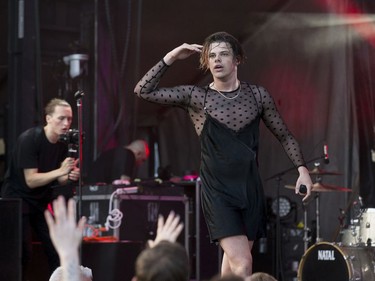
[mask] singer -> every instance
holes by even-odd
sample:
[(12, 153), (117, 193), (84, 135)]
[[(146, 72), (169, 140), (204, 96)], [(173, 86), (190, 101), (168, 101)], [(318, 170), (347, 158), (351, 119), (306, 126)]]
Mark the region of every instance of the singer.
[[(266, 215), (262, 183), (257, 167), (257, 154), (259, 142), (259, 122), (263, 121), (280, 142), (299, 172), (296, 191), (298, 194), (301, 183), (307, 186), (307, 193), (304, 197), (305, 200), (310, 194), (312, 183), (298, 144), (287, 128), (280, 115), (271, 96), (264, 88), (239, 80), (237, 76), (237, 68), (246, 58), (239, 41), (225, 31), (209, 35), (203, 44), (183, 44), (169, 52), (153, 67), (145, 75), (135, 87), (135, 93), (146, 101), (182, 107), (190, 116), (201, 142), (201, 163), (200, 174), (202, 182), (202, 205), (211, 240), (220, 244), (224, 251), (221, 275), (235, 274), (245, 278), (252, 274), (252, 260), (251, 251), (254, 240), (265, 235)], [(213, 81), (204, 87), (192, 85), (176, 86), (172, 88), (158, 88), (159, 81), (165, 73), (171, 69), (174, 62), (188, 58), (194, 54), (200, 54), (201, 69), (210, 71)]]
[(31, 258), (32, 236), (31, 230), (33, 229), (43, 244), (48, 260), (51, 274), (55, 268), (59, 266), (59, 258), (52, 244), (49, 236), (48, 229), (44, 216), (44, 212), (52, 198), (52, 186), (67, 184), (68, 180), (75, 181), (79, 179), (80, 171), (77, 165), (78, 160), (67, 156), (68, 150), (67, 144), (59, 141), (60, 135), (64, 134), (69, 130), (72, 120), (72, 109), (69, 103), (64, 100), (58, 99), (53, 99), (45, 106), (45, 118), (46, 124), (28, 129), (19, 136), (10, 160), (2, 188), (2, 194), (3, 198), (22, 198), (22, 278), (26, 281), (27, 266)]

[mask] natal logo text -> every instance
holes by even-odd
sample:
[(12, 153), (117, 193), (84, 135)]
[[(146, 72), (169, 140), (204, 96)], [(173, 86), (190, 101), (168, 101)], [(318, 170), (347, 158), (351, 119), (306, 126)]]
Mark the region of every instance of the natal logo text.
[(318, 260), (325, 260), (323, 261), (330, 260), (335, 260), (334, 251), (335, 250), (318, 250)]

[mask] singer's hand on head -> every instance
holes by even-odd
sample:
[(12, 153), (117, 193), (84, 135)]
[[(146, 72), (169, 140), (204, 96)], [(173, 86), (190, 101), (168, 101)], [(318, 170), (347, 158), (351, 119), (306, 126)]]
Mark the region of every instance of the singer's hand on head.
[(164, 61), (167, 65), (171, 65), (175, 60), (180, 60), (185, 59), (189, 57), (193, 54), (196, 53), (200, 53), (202, 49), (202, 45), (196, 44), (190, 44), (184, 43), (171, 51), (164, 56)]

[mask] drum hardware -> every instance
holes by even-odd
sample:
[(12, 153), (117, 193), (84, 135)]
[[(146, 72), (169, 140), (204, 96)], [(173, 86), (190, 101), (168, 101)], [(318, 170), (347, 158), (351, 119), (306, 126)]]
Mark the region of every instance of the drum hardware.
[[(313, 184), (312, 191), (314, 193), (315, 205), (316, 228), (316, 242), (320, 242), (323, 240), (320, 236), (320, 193), (323, 192), (351, 192), (351, 189), (343, 187), (341, 187), (330, 185), (322, 184), (321, 181), (321, 177), (317, 176), (317, 182)], [(308, 245), (312, 238), (308, 236), (310, 229), (307, 228), (307, 211), (305, 206), (309, 203), (304, 203), (304, 221), (305, 227), (304, 229), (305, 233), (304, 240), (305, 250), (307, 250)], [(291, 189), (295, 189), (295, 186), (291, 185), (285, 185), (286, 188)]]
[(317, 193), (315, 194), (316, 210), (316, 241), (317, 243), (322, 241), (322, 238), (320, 236), (320, 198), (319, 193)]
[[(325, 171), (320, 168), (320, 163), (315, 161), (314, 165), (315, 167), (309, 171), (310, 175), (316, 175), (316, 181), (313, 185), (311, 191), (315, 193), (314, 197), (316, 205), (316, 214), (315, 212), (316, 220), (316, 242), (320, 242), (323, 240), (320, 236), (320, 192), (351, 192), (352, 190), (348, 188), (344, 187), (337, 186), (324, 184), (322, 182), (322, 175), (339, 175), (342, 173), (331, 171)], [(305, 249), (306, 251), (308, 244), (309, 240), (307, 234), (306, 234)], [(291, 185), (287, 185), (284, 187), (291, 189), (295, 189), (295, 186)], [(307, 219), (305, 219), (305, 226), (307, 222)], [(309, 233), (308, 232), (307, 228), (305, 233)], [(306, 213), (306, 207), (304, 211)]]
[(348, 246), (358, 246), (359, 244), (359, 226), (351, 225), (350, 227), (341, 231), (342, 235), (341, 238), (341, 242), (339, 242), (339, 245)]
[[(375, 209), (371, 208), (362, 209), (357, 213), (355, 218), (350, 220), (350, 224), (345, 229), (341, 229), (340, 233), (342, 234), (340, 244), (347, 246), (364, 247), (371, 247), (375, 249)], [(375, 259), (374, 264), (375, 266)]]
[(375, 246), (375, 209), (372, 208), (362, 209), (361, 211), (358, 218), (359, 223), (352, 225), (355, 225), (359, 226), (358, 244), (361, 245), (369, 246), (370, 247)]
[[(275, 268), (276, 273), (275, 275), (278, 280), (280, 276), (282, 281), (283, 278), (283, 272), (279, 269), (281, 269), (281, 250), (280, 243), (281, 245), (280, 236), (280, 214), (278, 214), (276, 221), (276, 270)], [(315, 164), (315, 171), (314, 169), (309, 172), (310, 174), (319, 175), (324, 175), (322, 174), (331, 175), (335, 175), (339, 174), (335, 172), (330, 172), (319, 170), (318, 167), (321, 164), (316, 160), (326, 159), (327, 154), (324, 154), (311, 160), (306, 162), (306, 164), (311, 163), (315, 161), (314, 166)], [(275, 179), (277, 183), (277, 198), (281, 197), (280, 196), (280, 185), (282, 177), (288, 172), (295, 171), (295, 167), (292, 167), (285, 170), (275, 174), (265, 180), (267, 181), (271, 179)], [(304, 245), (306, 249), (311, 238), (309, 235), (310, 230), (307, 226), (307, 212), (305, 207), (304, 212)], [(277, 200), (277, 210), (280, 210), (279, 200)], [(284, 186), (288, 188), (292, 188), (295, 190), (295, 186)], [(327, 187), (327, 190), (334, 190), (334, 188)], [(316, 187), (317, 190), (321, 186)], [(318, 216), (320, 211), (317, 211)]]
[(320, 168), (318, 167), (320, 166), (319, 163), (315, 163), (315, 167), (311, 170), (309, 170), (309, 174), (312, 175), (322, 176), (323, 175), (341, 175), (341, 173), (340, 172), (332, 171), (327, 171), (323, 170)]
[[(314, 196), (315, 202), (315, 207), (316, 227), (316, 242), (319, 242), (323, 240), (320, 236), (320, 203), (319, 192), (315, 192)], [(307, 216), (307, 210), (306, 206), (307, 206), (309, 202), (304, 202), (303, 204), (304, 218), (304, 247), (305, 251), (307, 250), (308, 246), (311, 241), (311, 236), (309, 236), (310, 230), (307, 226), (308, 225)]]
[(307, 203), (303, 203), (304, 221), (304, 225), (303, 230), (304, 234), (303, 238), (304, 246), (304, 252), (306, 252), (308, 248), (308, 246), (311, 241), (311, 236), (308, 234), (311, 233), (309, 226), (308, 228), (307, 213), (307, 209), (306, 207)]
[[(337, 241), (342, 244), (347, 245), (357, 245), (358, 243), (359, 228), (360, 218), (364, 210), (363, 207), (362, 198), (358, 195), (358, 191), (354, 189), (350, 194), (350, 197), (344, 209), (340, 209), (339, 224), (335, 231), (331, 241)], [(350, 217), (354, 217), (349, 221), (347, 215), (350, 210)]]

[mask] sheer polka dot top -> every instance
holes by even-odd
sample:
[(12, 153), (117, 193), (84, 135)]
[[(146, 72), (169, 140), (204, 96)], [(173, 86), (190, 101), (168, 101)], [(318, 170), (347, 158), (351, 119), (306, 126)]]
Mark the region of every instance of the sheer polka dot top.
[(135, 87), (135, 93), (140, 97), (148, 101), (165, 105), (170, 105), (184, 108), (188, 113), (195, 127), (197, 134), (200, 135), (206, 118), (206, 114), (208, 114), (234, 132), (238, 132), (255, 120), (259, 116), (270, 130), (280, 142), (288, 155), (296, 167), (304, 164), (303, 156), (296, 141), (287, 128), (280, 115), (271, 96), (264, 88), (249, 84), (245, 82), (241, 82), (239, 88), (230, 92), (219, 92), (209, 87), (201, 87), (190, 85), (184, 85), (168, 88), (157, 88), (160, 80), (169, 67), (161, 60), (145, 74)]

